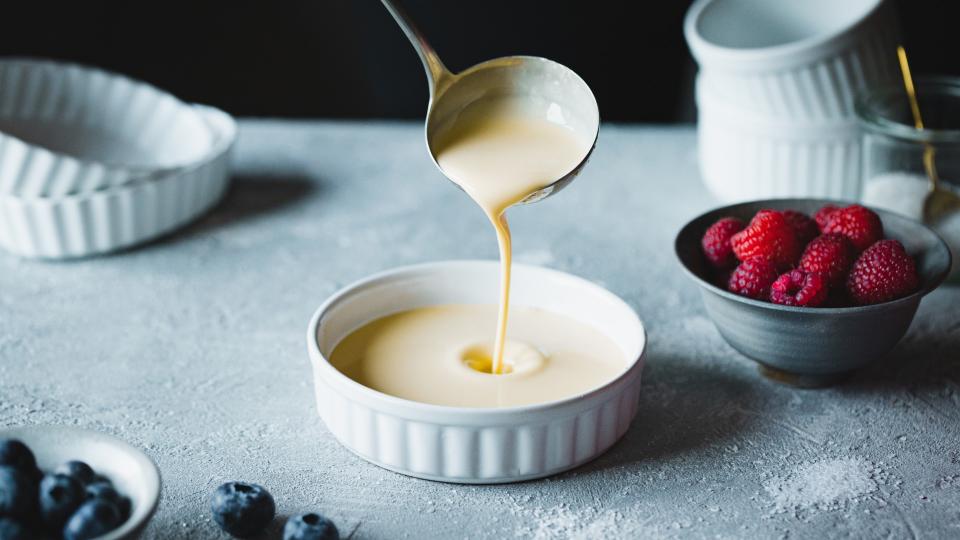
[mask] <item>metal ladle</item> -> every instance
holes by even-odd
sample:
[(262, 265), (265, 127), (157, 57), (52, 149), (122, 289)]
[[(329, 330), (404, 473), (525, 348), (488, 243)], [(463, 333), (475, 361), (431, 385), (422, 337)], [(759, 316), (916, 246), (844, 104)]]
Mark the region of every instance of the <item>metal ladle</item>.
[(560, 64), (544, 58), (528, 56), (512, 56), (493, 59), (475, 65), (459, 73), (450, 72), (406, 13), (391, 0), (381, 1), (407, 36), (423, 63), (429, 86), (430, 95), (425, 124), (425, 133), (428, 150), (435, 164), (443, 172), (437, 161), (436, 137), (442, 127), (469, 105), (483, 98), (510, 95), (529, 95), (550, 104), (543, 114), (562, 114), (564, 122), (587, 140), (592, 140), (591, 148), (577, 166), (563, 176), (529, 195), (517, 204), (525, 204), (538, 201), (557, 192), (570, 183), (583, 167), (595, 147), (600, 123), (596, 99), (588, 86), (575, 72)]

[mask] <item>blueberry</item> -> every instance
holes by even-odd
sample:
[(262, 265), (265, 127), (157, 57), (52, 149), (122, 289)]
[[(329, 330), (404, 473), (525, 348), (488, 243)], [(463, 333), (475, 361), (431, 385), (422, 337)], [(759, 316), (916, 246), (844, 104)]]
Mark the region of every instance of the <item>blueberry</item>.
[(296, 515), (289, 518), (283, 530), (283, 540), (340, 540), (339, 532), (333, 522), (326, 518), (316, 513), (308, 513), (306, 514)]
[(125, 496), (121, 496), (117, 502), (117, 506), (120, 513), (121, 523), (126, 522), (130, 518), (132, 511), (132, 502), (130, 498)]
[(95, 473), (93, 477), (89, 483), (106, 483), (112, 485), (112, 481), (107, 477), (99, 473)]
[(37, 485), (31, 475), (18, 469), (7, 466), (0, 466), (0, 516), (16, 517), (25, 519), (32, 517), (36, 507), (37, 495)]
[(91, 483), (94, 479), (95, 475), (94, 471), (89, 465), (82, 461), (73, 460), (62, 464), (54, 471), (57, 473), (64, 474), (72, 477), (84, 485)]
[(116, 528), (121, 523), (119, 510), (113, 503), (100, 499), (94, 499), (86, 502), (70, 517), (63, 529), (63, 540), (86, 540), (100, 536)]
[(116, 490), (111, 483), (99, 481), (85, 486), (85, 495), (87, 499), (94, 499), (98, 498), (107, 500), (112, 503), (117, 504), (120, 498), (120, 494)]
[(40, 515), (45, 525), (52, 530), (58, 530), (84, 501), (85, 496), (81, 483), (73, 477), (65, 474), (47, 474), (40, 483), (39, 496)]
[(272, 520), (275, 514), (275, 503), (269, 492), (259, 485), (240, 482), (229, 482), (220, 486), (213, 494), (211, 500), (211, 509), (214, 519), (222, 529), (233, 536), (243, 538), (253, 536), (265, 529)]
[(96, 499), (104, 499), (114, 504), (120, 512), (121, 520), (124, 521), (130, 517), (132, 503), (130, 499), (120, 494), (109, 480), (100, 479), (86, 486), (85, 491), (85, 496), (87, 500)]
[(26, 527), (19, 522), (10, 518), (0, 517), (0, 540), (30, 540), (31, 536)]
[(22, 441), (15, 439), (4, 439), (0, 441), (0, 466), (7, 466), (19, 469), (30, 474), (37, 469), (36, 461), (33, 453)]

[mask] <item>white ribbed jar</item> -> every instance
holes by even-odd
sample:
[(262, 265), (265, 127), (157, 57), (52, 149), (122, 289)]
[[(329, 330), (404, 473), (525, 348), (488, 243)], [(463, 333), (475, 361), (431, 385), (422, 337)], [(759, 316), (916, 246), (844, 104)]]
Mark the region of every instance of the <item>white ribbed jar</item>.
[(734, 109), (711, 92), (702, 79), (698, 79), (697, 86), (699, 164), (704, 183), (711, 193), (720, 200), (728, 203), (767, 198), (808, 197), (855, 200), (860, 194), (860, 132), (856, 122), (804, 123), (783, 122), (755, 116)]
[(308, 328), (307, 345), (313, 367), (318, 411), (330, 431), (347, 448), (372, 463), (403, 474), (433, 480), (461, 483), (502, 483), (538, 478), (568, 470), (599, 456), (623, 436), (636, 414), (646, 337), (642, 324), (633, 310), (617, 296), (586, 280), (553, 270), (523, 265), (513, 265), (512, 304), (536, 307), (575, 318), (598, 329), (617, 343), (630, 361), (622, 373), (609, 383), (584, 394), (549, 403), (509, 408), (462, 408), (425, 404), (389, 396), (361, 385), (339, 372), (325, 358), (342, 338), (369, 321), (393, 313), (422, 306), (456, 303), (489, 303), (497, 297), (498, 263), (491, 261), (450, 261), (405, 267), (378, 274), (343, 288), (323, 304), (314, 315)]
[(856, 96), (865, 89), (897, 81), (899, 74), (895, 50), (898, 42), (898, 30), (892, 4), (884, 0), (804, 0), (697, 0), (687, 13), (684, 25), (685, 36), (702, 74), (712, 91), (733, 106), (751, 114), (784, 120), (819, 122), (855, 119), (854, 104)]

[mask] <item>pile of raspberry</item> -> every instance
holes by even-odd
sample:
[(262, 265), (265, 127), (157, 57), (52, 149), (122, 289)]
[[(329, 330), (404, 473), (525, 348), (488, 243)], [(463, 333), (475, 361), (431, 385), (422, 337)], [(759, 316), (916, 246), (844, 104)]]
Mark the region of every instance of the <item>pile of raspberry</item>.
[(876, 213), (860, 205), (841, 207), (826, 205), (812, 217), (794, 210), (759, 210), (748, 224), (734, 217), (723, 217), (708, 228), (701, 241), (704, 256), (716, 270), (727, 290), (746, 297), (789, 306), (830, 307), (877, 304), (906, 296), (916, 291), (920, 283), (915, 262), (898, 240), (884, 238), (882, 222)]

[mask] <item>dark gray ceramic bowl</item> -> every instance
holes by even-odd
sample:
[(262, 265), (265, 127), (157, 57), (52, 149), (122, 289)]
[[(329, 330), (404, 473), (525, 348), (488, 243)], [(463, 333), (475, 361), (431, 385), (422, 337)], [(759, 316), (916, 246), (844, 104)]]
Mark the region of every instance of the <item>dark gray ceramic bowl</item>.
[(853, 371), (884, 355), (896, 345), (907, 331), (922, 298), (942, 283), (951, 267), (950, 251), (938, 235), (922, 224), (886, 211), (875, 210), (882, 220), (886, 237), (899, 240), (916, 260), (921, 282), (920, 290), (906, 297), (885, 303), (860, 307), (820, 308), (789, 307), (751, 299), (731, 293), (711, 282), (713, 271), (701, 252), (700, 242), (705, 230), (720, 217), (735, 216), (747, 222), (760, 209), (795, 209), (811, 215), (825, 204), (846, 205), (850, 202), (810, 199), (777, 199), (742, 203), (715, 209), (692, 220), (680, 230), (675, 241), (675, 252), (682, 266), (700, 287), (706, 311), (724, 338), (733, 348), (759, 363), (763, 374), (776, 380), (797, 386), (816, 387), (834, 384)]

